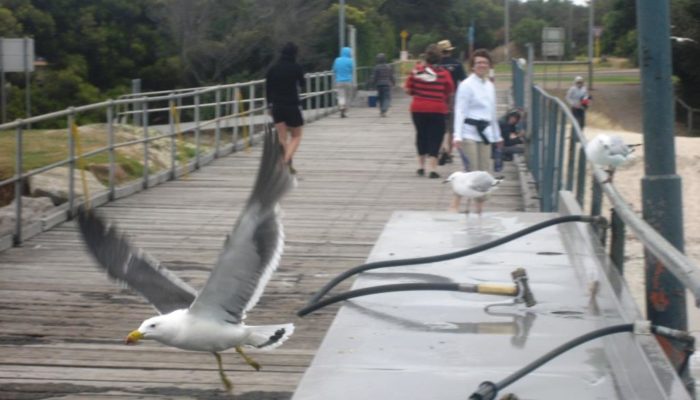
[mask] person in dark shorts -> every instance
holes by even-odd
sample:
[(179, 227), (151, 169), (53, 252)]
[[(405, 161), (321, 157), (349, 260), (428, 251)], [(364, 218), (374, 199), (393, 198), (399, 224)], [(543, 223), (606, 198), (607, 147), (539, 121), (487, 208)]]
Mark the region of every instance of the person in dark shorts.
[[(301, 114), (299, 92), (305, 86), (303, 69), (296, 61), (298, 48), (293, 42), (289, 42), (283, 46), (279, 60), (269, 69), (266, 75), (266, 96), (268, 105), (271, 109), (271, 114), (282, 145), (284, 149), (285, 161), (293, 172), (292, 159), (301, 142), (302, 134), (303, 118)], [(287, 135), (291, 132), (291, 138)]]

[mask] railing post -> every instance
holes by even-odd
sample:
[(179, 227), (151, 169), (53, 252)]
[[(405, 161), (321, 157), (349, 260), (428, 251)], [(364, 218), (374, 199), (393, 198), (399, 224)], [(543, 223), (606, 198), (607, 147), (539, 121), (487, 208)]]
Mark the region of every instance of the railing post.
[[(15, 161), (15, 175), (16, 177), (14, 190), (15, 200), (15, 230), (13, 238), (14, 245), (19, 245), (22, 240), (22, 202), (23, 170), (23, 137), (22, 124), (18, 124), (16, 132), (16, 148), (15, 152), (16, 156)], [(4, 90), (1, 87), (0, 90)]]
[(177, 179), (177, 145), (175, 135), (175, 117), (174, 112), (176, 112), (175, 102), (171, 97), (169, 100), (169, 130), (171, 142), (171, 180)]
[(575, 169), (576, 149), (576, 145), (578, 142), (578, 137), (574, 129), (573, 123), (572, 122), (571, 127), (569, 144), (568, 153), (567, 172), (566, 177), (566, 183), (565, 187), (567, 191), (572, 191), (574, 186), (574, 173)]
[(111, 100), (107, 108), (107, 124), (108, 146), (109, 174), (108, 172), (108, 198), (111, 202), (115, 197), (115, 161), (114, 138), (114, 102)]
[[(563, 187), (563, 167), (565, 150), (566, 134), (566, 115), (564, 111), (558, 108), (559, 122), (558, 126), (559, 132), (557, 136), (558, 144), (558, 150), (557, 154), (558, 158), (556, 176), (556, 188), (557, 192), (561, 191)], [(555, 203), (554, 207), (558, 209), (558, 194), (555, 198)]]
[(195, 103), (195, 110), (194, 114), (195, 124), (195, 169), (200, 169), (200, 140), (201, 142), (200, 133), (200, 95), (196, 94), (194, 99)]
[(71, 111), (67, 119), (68, 146), (69, 154), (69, 163), (68, 184), (69, 188), (68, 193), (68, 219), (72, 219), (74, 214), (75, 190), (74, 174), (75, 172), (75, 144), (72, 132), (72, 128), (74, 123), (75, 117), (74, 111)]
[(553, 211), (554, 198), (556, 195), (554, 181), (555, 158), (556, 156), (556, 119), (558, 114), (554, 111), (556, 104), (550, 100), (546, 100), (547, 117), (546, 134), (543, 144), (544, 166), (542, 173), (541, 197), (542, 205), (541, 210), (547, 212)]
[(241, 101), (240, 86), (236, 85), (233, 92), (233, 96), (234, 100), (233, 105), (233, 114), (236, 116), (233, 120), (234, 126), (232, 132), (233, 152), (237, 151), (238, 147), (238, 142), (240, 134), (239, 130), (241, 115), (241, 109), (240, 111), (241, 104), (240, 99)]
[(304, 86), (306, 86), (306, 114), (308, 119), (312, 121), (313, 119), (310, 117), (312, 116), (311, 111), (311, 83), (312, 75), (310, 74), (306, 74), (306, 79), (304, 79)]
[(218, 159), (220, 147), (221, 129), (220, 119), (221, 115), (221, 89), (217, 88), (215, 92), (215, 148), (214, 157)]
[(587, 159), (586, 158), (585, 150), (583, 146), (579, 146), (578, 163), (577, 172), (576, 199), (579, 205), (583, 208), (584, 203), (585, 191), (585, 185), (587, 173), (586, 166)]
[(142, 184), (143, 189), (147, 189), (149, 186), (149, 176), (150, 172), (149, 167), (149, 135), (148, 131), (149, 127), (148, 118), (148, 105), (147, 101), (144, 101), (141, 106), (142, 110), (142, 119), (144, 138), (144, 154)]
[(254, 145), (254, 120), (255, 98), (255, 88), (254, 84), (249, 84), (249, 105), (248, 109), (249, 125), (249, 145), (252, 146)]
[(624, 274), (624, 260), (625, 238), (625, 225), (622, 219), (618, 215), (613, 207), (611, 210), (611, 227), (610, 255), (611, 261), (612, 261), (621, 276)]
[[(531, 129), (530, 136), (531, 134), (530, 151), (530, 171), (532, 171), (535, 179), (538, 179), (539, 157), (539, 141), (540, 134), (539, 130), (540, 116), (540, 108), (539, 93), (534, 85), (531, 90), (532, 108), (530, 117), (531, 121)], [(541, 184), (537, 181), (537, 185)]]

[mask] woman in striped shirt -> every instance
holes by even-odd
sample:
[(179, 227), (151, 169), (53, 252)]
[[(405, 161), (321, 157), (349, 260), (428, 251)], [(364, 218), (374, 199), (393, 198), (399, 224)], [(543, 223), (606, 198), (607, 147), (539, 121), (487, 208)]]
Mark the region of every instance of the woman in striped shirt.
[(449, 106), (454, 90), (454, 85), (449, 71), (437, 65), (440, 61), (442, 55), (437, 45), (431, 43), (426, 50), (424, 63), (418, 63), (405, 83), (406, 92), (413, 97), (410, 109), (416, 132), (416, 144), (419, 167), (416, 173), (420, 176), (425, 176), (425, 169), (426, 157), (429, 162), (429, 178), (440, 178), (437, 172), (437, 158), (445, 129), (445, 118), (449, 111)]

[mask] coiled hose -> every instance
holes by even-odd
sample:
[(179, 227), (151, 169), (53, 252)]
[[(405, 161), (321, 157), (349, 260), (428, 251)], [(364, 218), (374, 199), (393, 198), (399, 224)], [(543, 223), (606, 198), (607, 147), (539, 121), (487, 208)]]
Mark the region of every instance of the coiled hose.
[[(603, 328), (584, 334), (565, 343), (550, 351), (497, 383), (489, 381), (482, 382), (477, 390), (469, 396), (469, 400), (493, 400), (499, 391), (526, 375), (530, 373), (542, 365), (563, 353), (591, 340), (612, 334), (626, 332), (633, 332), (636, 324), (628, 323)], [(650, 329), (652, 333), (681, 341), (687, 344), (689, 349), (694, 348), (694, 337), (686, 332), (681, 331), (661, 326), (651, 325)]]
[[(380, 288), (388, 288), (396, 285), (386, 285), (377, 287), (377, 291), (360, 289), (364, 292), (355, 291), (343, 293), (320, 303), (320, 299), (341, 282), (350, 277), (364, 271), (388, 267), (415, 265), (443, 261), (471, 255), (495, 247), (526, 235), (553, 225), (569, 222), (600, 223), (606, 221), (601, 216), (573, 215), (559, 217), (544, 221), (490, 242), (484, 243), (471, 248), (450, 253), (426, 257), (382, 261), (363, 264), (350, 269), (338, 275), (326, 284), (315, 294), (311, 298), (305, 307), (296, 314), (302, 316), (318, 309), (342, 300), (369, 294), (381, 293), (385, 291), (398, 291), (394, 289), (381, 291)], [(412, 284), (421, 285), (420, 288), (400, 290), (453, 290), (455, 289), (438, 288), (441, 284), (426, 283), (428, 284)]]

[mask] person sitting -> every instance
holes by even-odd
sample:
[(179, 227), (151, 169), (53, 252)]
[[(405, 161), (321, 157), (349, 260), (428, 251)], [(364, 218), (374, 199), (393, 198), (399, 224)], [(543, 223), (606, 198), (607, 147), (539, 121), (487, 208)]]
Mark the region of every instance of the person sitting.
[(503, 142), (493, 144), (493, 148), (494, 168), (495, 172), (501, 172), (503, 161), (513, 161), (513, 154), (520, 154), (524, 152), (525, 135), (525, 131), (521, 129), (520, 122), (522, 117), (520, 109), (512, 109), (502, 117), (498, 121), (501, 132), (503, 138)]

